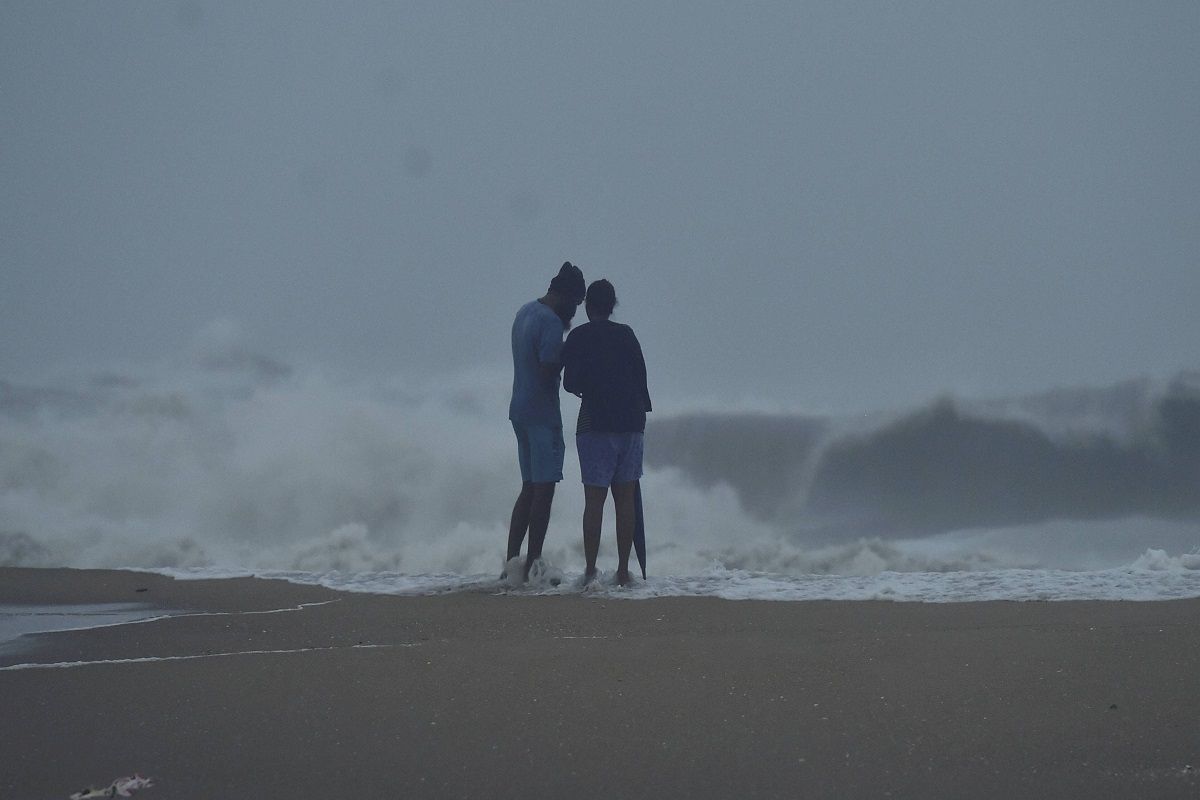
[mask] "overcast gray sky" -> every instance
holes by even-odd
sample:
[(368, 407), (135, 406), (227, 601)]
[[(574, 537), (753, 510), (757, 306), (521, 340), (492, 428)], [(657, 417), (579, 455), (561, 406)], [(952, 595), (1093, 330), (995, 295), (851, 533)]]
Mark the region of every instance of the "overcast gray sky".
[(162, 358), (181, 351), (213, 319), (235, 319), (255, 345), (274, 356), (378, 373), (439, 373), (486, 364), (508, 369), (508, 328), (517, 305), (540, 294), (564, 258), (581, 264), (588, 279), (610, 278), (622, 302), (617, 315), (639, 333), (659, 392), (717, 402), (751, 398), (796, 408), (878, 407), (920, 402), (944, 391), (1002, 394), (1200, 368), (1200, 2), (985, 2), (541, 3), (60, 2), (0, 2), (0, 378), (16, 379), (52, 364)]

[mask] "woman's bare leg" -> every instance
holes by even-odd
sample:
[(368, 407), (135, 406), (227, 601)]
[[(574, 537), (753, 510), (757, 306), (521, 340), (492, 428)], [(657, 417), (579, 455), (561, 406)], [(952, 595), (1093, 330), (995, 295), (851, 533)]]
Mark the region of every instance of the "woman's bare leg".
[(596, 565), (601, 535), (604, 504), (607, 498), (608, 491), (607, 487), (585, 485), (585, 506), (583, 518), (583, 538), (586, 564), (585, 577), (585, 584), (591, 581), (596, 576)]
[(629, 571), (629, 558), (632, 547), (635, 523), (635, 497), (636, 481), (612, 485), (612, 490), (616, 515), (616, 525), (618, 552), (618, 562), (617, 581), (621, 586), (629, 585), (632, 581)]

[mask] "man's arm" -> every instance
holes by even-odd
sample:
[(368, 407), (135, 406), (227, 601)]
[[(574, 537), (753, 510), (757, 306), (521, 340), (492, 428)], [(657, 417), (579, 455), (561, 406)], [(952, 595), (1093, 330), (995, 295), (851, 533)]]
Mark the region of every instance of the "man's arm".
[(559, 373), (562, 369), (562, 364), (553, 363), (539, 362), (539, 375), (544, 387), (548, 390), (552, 391), (558, 389), (558, 379)]
[(562, 369), (564, 344), (562, 337), (563, 331), (561, 323), (556, 317), (552, 322), (544, 323), (539, 332), (537, 351), (539, 363), (539, 377), (544, 388), (550, 391), (557, 391), (559, 374)]
[(562, 350), (563, 378), (563, 387), (569, 392), (578, 396), (582, 396), (582, 388), (580, 384), (578, 357), (579, 339), (572, 333), (567, 338)]

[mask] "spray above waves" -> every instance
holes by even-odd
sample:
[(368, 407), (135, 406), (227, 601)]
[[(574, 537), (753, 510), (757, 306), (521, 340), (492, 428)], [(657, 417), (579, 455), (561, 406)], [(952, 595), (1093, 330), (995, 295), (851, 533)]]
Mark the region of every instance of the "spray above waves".
[(448, 401), (446, 389), (423, 393), (388, 385), (367, 389), (332, 382), (317, 374), (262, 381), (261, 376), (204, 371), (102, 387), (82, 386), (72, 391), (88, 400), (65, 409), (54, 394), (43, 407), (30, 411), (27, 404), (5, 420), (0, 448), (0, 554), (19, 563), (86, 565), (199, 566), (214, 563), (357, 569), (427, 567), (441, 559), (451, 568), (470, 565), (472, 558), (453, 552), (449, 544), (486, 537), (493, 542), (510, 486), (494, 425)]
[[(0, 565), (250, 569), (349, 574), (499, 574), (516, 482), (511, 432), (505, 421), (509, 375), (477, 372), (442, 381), (347, 380), (257, 357), (224, 327), (210, 332), (190, 361), (168, 368), (115, 371), (30, 385), (0, 381)], [(652, 573), (699, 576), (713, 569), (798, 576), (969, 571), (1049, 566), (1089, 568), (1129, 563), (1153, 546), (1180, 552), (1198, 545), (1194, 496), (1184, 492), (1195, 453), (1196, 392), (1183, 380), (1160, 392), (1144, 391), (1138, 425), (1095, 426), (1102, 399), (1088, 405), (1085, 436), (1064, 423), (1070, 413), (1060, 409), (1052, 432), (1034, 424), (1035, 409), (999, 410), (942, 404), (900, 418), (875, 422), (783, 415), (692, 415), (651, 421), (645, 487)], [(569, 456), (544, 553), (568, 572), (582, 562), (578, 522), (583, 512), (576, 465)], [(1015, 491), (1025, 473), (1053, 476), (1046, 466), (1075, 463), (1079, 465), (1060, 486), (1041, 486), (1058, 505), (1040, 506)], [(615, 560), (611, 518), (607, 519), (601, 559)], [(1136, 476), (1138, 492), (1096, 494)], [(1068, 530), (1056, 519), (1075, 515), (1086, 520)], [(905, 486), (925, 504), (906, 505)], [(564, 417), (571, 417), (573, 399), (564, 395)]]

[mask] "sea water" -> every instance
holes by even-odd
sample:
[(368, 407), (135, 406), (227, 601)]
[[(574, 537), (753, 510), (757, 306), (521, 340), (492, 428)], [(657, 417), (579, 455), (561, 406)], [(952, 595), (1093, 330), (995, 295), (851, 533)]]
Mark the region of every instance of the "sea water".
[(31, 634), (86, 629), (122, 625), (162, 618), (166, 613), (145, 604), (123, 603), (102, 604), (24, 605), (0, 605), (0, 654), (20, 648), (21, 637)]
[[(600, 557), (601, 581), (582, 587), (582, 492), (570, 445), (543, 555), (556, 579), (519, 587), (500, 580), (511, 506), (519, 489), (511, 431), (504, 417), (510, 378), (503, 370), (470, 372), (436, 380), (346, 377), (282, 364), (233, 348), (166, 365), (115, 368), (0, 383), (0, 565), (133, 568), (188, 578), (257, 575), (345, 590), (394, 594), (469, 592), (564, 594), (627, 598), (706, 596), (730, 599), (952, 601), (1109, 599), (1158, 600), (1200, 596), (1200, 449), (1196, 437), (1200, 392), (1190, 377), (1008, 401), (935, 401), (927, 408), (860, 416), (684, 410), (669, 397), (658, 398), (647, 436), (645, 496), (649, 578), (623, 590), (610, 585), (616, 558), (611, 504), (606, 515)], [(579, 401), (564, 395), (563, 418), (571, 421)]]

